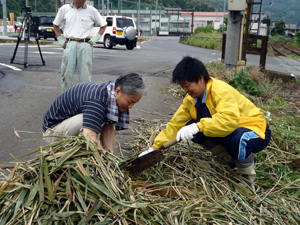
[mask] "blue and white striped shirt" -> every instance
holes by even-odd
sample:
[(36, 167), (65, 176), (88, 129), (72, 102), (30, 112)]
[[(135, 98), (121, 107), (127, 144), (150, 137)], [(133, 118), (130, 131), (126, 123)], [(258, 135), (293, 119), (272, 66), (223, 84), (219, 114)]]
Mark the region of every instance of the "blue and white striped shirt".
[(45, 132), (48, 128), (52, 128), (64, 120), (81, 113), (83, 113), (83, 127), (91, 129), (98, 133), (100, 133), (101, 128), (106, 121), (107, 123), (107, 118), (108, 108), (110, 104), (109, 96), (107, 92), (107, 85), (108, 85), (115, 81), (111, 81), (104, 83), (98, 83), (92, 82), (80, 83), (70, 88), (64, 92), (55, 100), (46, 113), (43, 120), (43, 132)]

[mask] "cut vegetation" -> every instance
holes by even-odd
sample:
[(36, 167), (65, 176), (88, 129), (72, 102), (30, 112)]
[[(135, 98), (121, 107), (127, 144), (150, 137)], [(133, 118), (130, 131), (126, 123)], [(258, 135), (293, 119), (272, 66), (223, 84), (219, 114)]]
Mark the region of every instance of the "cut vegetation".
[[(138, 175), (132, 175), (126, 169), (138, 154), (148, 148), (148, 145), (164, 126), (166, 121), (148, 121), (140, 119), (132, 121), (136, 123), (138, 136), (133, 136), (128, 145), (131, 150), (130, 157), (118, 157), (107, 152), (97, 151), (91, 143), (83, 137), (65, 137), (60, 141), (37, 149), (38, 157), (30, 161), (16, 164), (9, 174), (2, 170), (4, 178), (0, 180), (0, 224), (136, 224), (278, 224), (300, 224), (300, 121), (299, 82), (284, 83), (279, 79), (270, 79), (254, 67), (250, 67), (245, 71), (237, 72), (226, 70), (221, 62), (207, 65), (210, 75), (230, 83), (250, 99), (265, 112), (272, 132), (272, 140), (266, 150), (256, 154), (257, 176), (255, 183), (255, 191), (250, 190), (240, 180), (239, 176), (234, 175), (234, 171), (209, 152), (192, 143), (179, 143), (166, 151), (164, 160), (159, 164), (150, 168)], [(171, 85), (162, 91), (182, 99), (183, 93), (179, 87)], [(129, 153), (126, 149), (120, 149), (125, 156)]]

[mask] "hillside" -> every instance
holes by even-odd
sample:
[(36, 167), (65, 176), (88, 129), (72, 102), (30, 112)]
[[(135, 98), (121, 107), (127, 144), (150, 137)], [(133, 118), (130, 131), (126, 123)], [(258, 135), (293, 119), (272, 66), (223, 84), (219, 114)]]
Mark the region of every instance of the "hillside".
[[(286, 22), (291, 23), (297, 23), (297, 27), (300, 27), (300, 16), (299, 18), (298, 14), (300, 11), (300, 7), (299, 0), (262, 0), (263, 3), (262, 12), (271, 15), (272, 11), (272, 4), (271, 4), (273, 1), (273, 16), (272, 20), (276, 21), (283, 20)], [(207, 0), (209, 4), (214, 6), (218, 11), (223, 11), (224, 5), (224, 1), (222, 0)], [(228, 1), (226, 0), (225, 0), (226, 8), (227, 11), (227, 5)], [(256, 12), (258, 12), (256, 8)]]
[[(300, 17), (296, 15), (300, 12), (300, 7), (299, 0), (263, 0), (263, 5), (262, 12), (271, 14), (273, 8), (273, 20), (276, 21), (283, 20), (289, 23), (297, 23), (297, 26), (300, 27)], [(157, 0), (160, 6), (187, 9), (195, 8), (196, 11), (223, 11), (224, 7), (224, 1), (225, 1), (227, 11), (227, 6), (228, 0)], [(28, 5), (32, 7), (33, 12), (56, 12), (56, 7), (59, 7), (59, 3), (54, 0), (41, 0), (37, 1), (33, 0), (28, 0)], [(10, 12), (14, 12), (15, 16), (21, 16), (21, 10), (25, 5), (25, 0), (8, 0), (7, 3), (7, 16)], [(156, 0), (141, 0), (141, 4), (149, 5), (150, 4), (154, 5), (156, 2)], [(131, 3), (131, 7), (135, 9), (137, 4), (131, 2), (135, 2), (138, 2), (138, 0), (132, 0), (128, 1), (123, 1), (123, 4), (127, 4)], [(118, 0), (110, 0), (110, 3), (112, 3), (113, 8), (117, 8), (118, 4)], [(3, 19), (3, 13), (2, 4), (0, 4), (0, 18)], [(97, 6), (99, 0), (95, 0), (95, 6)], [(271, 3), (273, 3), (273, 7), (272, 7)]]

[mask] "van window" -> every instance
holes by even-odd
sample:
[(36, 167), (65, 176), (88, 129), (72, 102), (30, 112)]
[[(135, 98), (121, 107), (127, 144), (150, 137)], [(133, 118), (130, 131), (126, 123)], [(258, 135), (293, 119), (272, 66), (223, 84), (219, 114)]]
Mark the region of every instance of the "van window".
[(112, 26), (113, 24), (113, 18), (112, 17), (108, 17), (106, 18), (107, 26)]
[(117, 18), (117, 27), (118, 27), (122, 28), (131, 26), (135, 27), (134, 26), (132, 19), (121, 18)]

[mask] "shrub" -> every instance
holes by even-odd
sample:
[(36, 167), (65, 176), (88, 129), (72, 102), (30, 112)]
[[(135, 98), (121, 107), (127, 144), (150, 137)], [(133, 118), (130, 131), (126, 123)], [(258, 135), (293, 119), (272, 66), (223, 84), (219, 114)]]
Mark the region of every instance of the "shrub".
[(249, 73), (245, 70), (241, 70), (240, 72), (236, 72), (233, 76), (231, 80), (230, 79), (229, 84), (236, 88), (237, 90), (244, 91), (249, 94), (258, 96), (262, 94), (262, 91), (258, 84), (249, 77)]
[(215, 30), (214, 29), (212, 26), (208, 25), (209, 26), (201, 27), (197, 27), (194, 31), (194, 35), (198, 34), (199, 33), (211, 33)]

